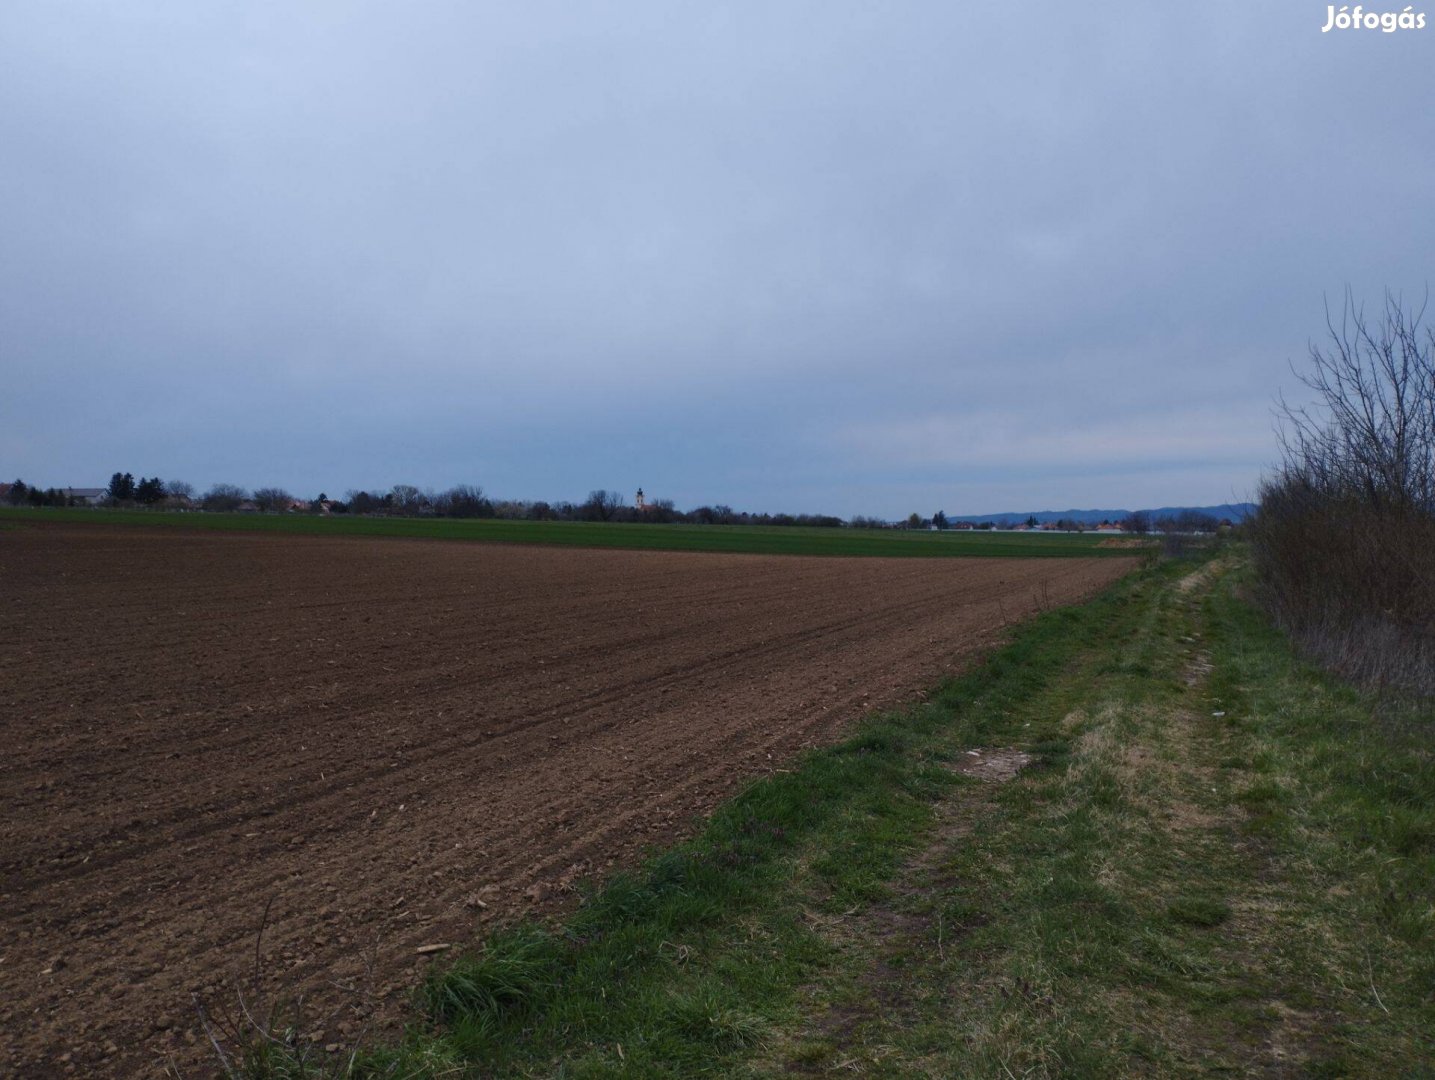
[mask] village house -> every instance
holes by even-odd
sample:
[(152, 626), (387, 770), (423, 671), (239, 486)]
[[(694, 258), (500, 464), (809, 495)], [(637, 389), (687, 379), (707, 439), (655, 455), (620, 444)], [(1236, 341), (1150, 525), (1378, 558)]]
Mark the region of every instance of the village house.
[(61, 492), (72, 505), (87, 506), (97, 506), (107, 497), (108, 492), (106, 488), (62, 488)]

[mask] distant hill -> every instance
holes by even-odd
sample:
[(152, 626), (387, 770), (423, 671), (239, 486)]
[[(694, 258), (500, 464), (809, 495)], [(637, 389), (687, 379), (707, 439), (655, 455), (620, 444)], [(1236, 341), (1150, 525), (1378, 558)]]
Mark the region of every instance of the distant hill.
[[(1061, 511), (1015, 512), (979, 515), (949, 514), (949, 520), (971, 522), (979, 524), (989, 522), (998, 525), (1013, 525), (1023, 523), (1034, 517), (1039, 524), (1067, 520), (1092, 525), (1105, 521), (1119, 521), (1131, 515), (1132, 511), (1124, 509), (1104, 509), (1082, 510), (1072, 509)], [(1189, 513), (1205, 514), (1217, 519), (1229, 519), (1234, 522), (1242, 521), (1256, 510), (1256, 503), (1242, 503), (1195, 507), (1165, 507), (1142, 510), (1154, 520)]]

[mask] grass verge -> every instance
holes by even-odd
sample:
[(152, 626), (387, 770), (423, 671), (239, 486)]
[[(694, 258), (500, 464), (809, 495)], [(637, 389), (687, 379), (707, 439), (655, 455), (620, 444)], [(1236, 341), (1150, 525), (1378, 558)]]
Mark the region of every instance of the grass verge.
[[(514, 926), (434, 972), (417, 995), (418, 1018), (401, 1042), (334, 1061), (321, 1053), (270, 1050), (247, 1060), (248, 1075), (657, 1077), (850, 1073), (897, 1076), (1429, 1075), (1435, 1056), (1435, 784), (1430, 706), (1384, 707), (1304, 666), (1241, 598), (1244, 569), (1170, 563), (1127, 579), (1090, 604), (1042, 615), (975, 671), (938, 687), (921, 706), (874, 718), (844, 744), (808, 755), (793, 772), (760, 780), (715, 814), (697, 838), (606, 884), (561, 926)], [(976, 778), (963, 766), (973, 748), (1019, 748), (1032, 763), (1006, 783)]]

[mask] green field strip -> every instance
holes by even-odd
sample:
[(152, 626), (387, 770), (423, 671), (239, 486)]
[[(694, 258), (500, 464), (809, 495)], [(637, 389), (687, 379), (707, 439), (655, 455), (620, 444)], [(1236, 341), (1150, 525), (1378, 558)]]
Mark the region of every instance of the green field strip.
[(326, 536), (388, 537), (597, 548), (748, 554), (879, 557), (1133, 557), (1140, 550), (1100, 547), (1103, 537), (1095, 534), (1008, 533), (980, 531), (923, 531), (755, 526), (570, 522), (539, 522), (481, 519), (402, 518), (335, 515), (182, 512), (46, 508), (0, 510), (0, 523), (38, 522)]

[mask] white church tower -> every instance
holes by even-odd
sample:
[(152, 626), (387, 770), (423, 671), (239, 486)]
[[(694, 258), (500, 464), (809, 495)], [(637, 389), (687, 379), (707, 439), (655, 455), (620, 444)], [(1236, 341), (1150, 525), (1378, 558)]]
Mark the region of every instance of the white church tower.
[(638, 511), (643, 511), (645, 508), (645, 496), (642, 488), (641, 487), (637, 489), (635, 500), (635, 506)]

